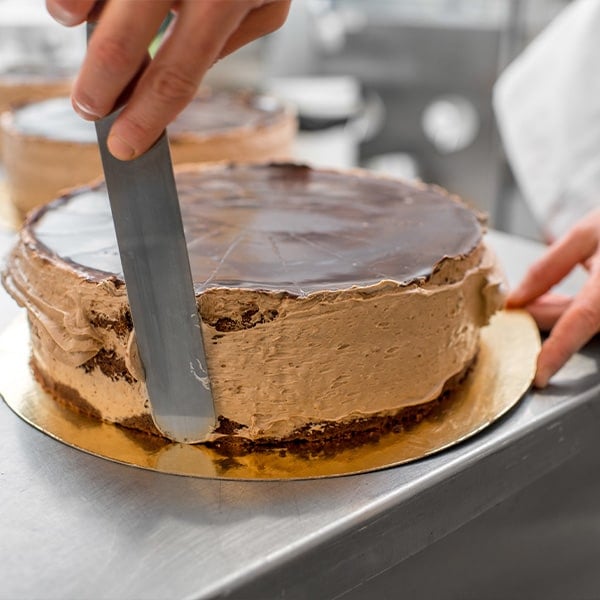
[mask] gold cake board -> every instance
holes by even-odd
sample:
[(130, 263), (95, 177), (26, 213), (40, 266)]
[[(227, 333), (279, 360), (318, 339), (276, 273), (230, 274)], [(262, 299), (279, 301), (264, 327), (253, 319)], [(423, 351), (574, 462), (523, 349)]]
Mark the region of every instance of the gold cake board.
[(0, 177), (0, 226), (7, 229), (17, 231), (20, 227), (23, 219), (19, 216), (18, 212), (10, 200), (7, 182)]
[(29, 332), (24, 316), (14, 321), (0, 337), (0, 392), (10, 408), (29, 424), (57, 440), (96, 456), (129, 465), (165, 473), (197, 477), (236, 480), (279, 480), (320, 478), (355, 474), (387, 468), (416, 460), (455, 445), (484, 429), (511, 409), (527, 391), (533, 378), (540, 342), (538, 330), (530, 316), (522, 311), (503, 311), (495, 316), (491, 324), (482, 331), (481, 348), (476, 365), (459, 391), (434, 414), (405, 432), (384, 434), (378, 441), (328, 455), (302, 455), (280, 450), (260, 451), (234, 457), (226, 456), (204, 446), (174, 443), (86, 417), (61, 406), (40, 388), (29, 370)]

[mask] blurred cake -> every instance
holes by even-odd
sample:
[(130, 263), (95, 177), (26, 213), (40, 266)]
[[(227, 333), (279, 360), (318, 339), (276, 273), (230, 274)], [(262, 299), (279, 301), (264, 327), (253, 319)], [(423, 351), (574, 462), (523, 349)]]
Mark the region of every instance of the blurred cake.
[[(176, 174), (218, 422), (210, 441), (218, 445), (241, 444), (345, 443), (359, 435), (399, 429), (427, 415), (447, 391), (460, 384), (477, 358), (480, 330), (503, 302), (500, 270), (483, 239), (485, 227), (480, 216), (440, 188), (379, 177), (360, 171), (314, 170), (303, 165), (284, 164), (183, 167)], [(27, 309), (31, 330), (31, 365), (39, 383), (59, 401), (99, 419), (157, 434), (149, 411), (105, 187), (101, 184), (74, 191), (29, 215), (4, 272), (4, 284), (11, 295)]]
[(72, 70), (67, 68), (33, 65), (20, 65), (16, 67), (6, 68), (0, 71), (0, 112), (4, 112), (12, 107), (28, 102), (32, 102), (58, 96), (63, 96), (69, 93), (73, 74)]
[[(0, 70), (0, 113), (27, 102), (33, 102), (68, 94), (71, 86), (72, 78), (72, 70), (56, 66), (20, 65), (16, 67), (6, 67)], [(0, 160), (2, 160), (2, 148), (0, 135)]]
[[(82, 120), (75, 114), (67, 96), (39, 102), (29, 103), (0, 116), (0, 138), (3, 144), (7, 184), (11, 201), (23, 217), (30, 209), (57, 197), (63, 189), (87, 183), (103, 174), (93, 124)], [(293, 112), (274, 97), (250, 92), (209, 91), (204, 89), (168, 128), (173, 162), (177, 164), (188, 162), (232, 161), (239, 162), (288, 159), (291, 155), (292, 145), (296, 130), (296, 118)]]

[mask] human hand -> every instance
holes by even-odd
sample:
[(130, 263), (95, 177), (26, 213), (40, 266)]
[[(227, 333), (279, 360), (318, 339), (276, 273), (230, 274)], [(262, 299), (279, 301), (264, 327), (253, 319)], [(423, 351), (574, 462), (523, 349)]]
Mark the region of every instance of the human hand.
[[(538, 360), (534, 385), (541, 388), (546, 386), (550, 378), (566, 363), (569, 358), (589, 341), (600, 329), (600, 210), (595, 210), (577, 224), (562, 238), (553, 244), (530, 268), (520, 285), (508, 295), (507, 306), (515, 308), (520, 307), (526, 308), (535, 319), (540, 329), (550, 331), (549, 337), (544, 341)], [(580, 264), (587, 269), (589, 277), (579, 293), (574, 298), (547, 292)]]
[[(108, 149), (117, 159), (128, 160), (137, 157), (151, 146), (163, 130), (192, 99), (205, 73), (216, 61), (248, 43), (279, 28), (285, 21), (291, 0), (107, 0), (72, 91), (72, 102), (75, 109), (85, 120), (96, 120), (110, 113), (121, 96), (138, 76), (126, 106), (112, 127), (108, 140)], [(95, 0), (46, 0), (47, 9), (56, 20), (68, 27), (84, 23), (95, 4)], [(147, 63), (147, 51), (161, 24), (171, 11), (175, 17), (154, 59)]]

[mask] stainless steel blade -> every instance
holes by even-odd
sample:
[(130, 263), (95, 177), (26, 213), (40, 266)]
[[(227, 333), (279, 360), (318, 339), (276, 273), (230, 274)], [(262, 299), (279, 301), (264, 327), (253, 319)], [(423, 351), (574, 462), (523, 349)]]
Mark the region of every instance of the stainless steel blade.
[[(157, 427), (166, 437), (179, 442), (192, 443), (204, 441), (215, 425), (216, 417), (207, 369), (198, 311), (167, 137), (165, 131), (152, 148), (138, 158), (126, 162), (115, 159), (107, 149), (107, 139), (111, 127), (118, 114), (117, 110), (95, 124), (117, 239), (139, 354), (145, 371), (145, 380), (154, 421)], [(87, 32), (88, 41), (94, 30), (95, 22), (88, 22)]]
[(144, 368), (147, 389), (156, 426), (165, 436), (176, 441), (190, 443), (203, 441), (215, 425), (215, 413), (208, 375), (198, 312), (167, 138), (164, 132), (154, 146), (139, 158), (126, 162), (115, 159), (108, 150), (106, 143), (110, 128), (116, 117), (115, 113), (96, 122), (96, 128), (130, 307), (140, 357)]

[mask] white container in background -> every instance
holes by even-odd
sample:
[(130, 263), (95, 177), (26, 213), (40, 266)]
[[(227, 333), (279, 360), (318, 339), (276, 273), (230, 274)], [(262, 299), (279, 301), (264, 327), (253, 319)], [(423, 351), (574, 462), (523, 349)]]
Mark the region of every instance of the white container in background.
[(378, 130), (383, 119), (383, 104), (377, 96), (363, 97), (361, 85), (354, 77), (285, 77), (272, 79), (266, 87), (269, 92), (287, 101), (296, 107), (299, 118), (299, 129), (294, 148), (294, 159), (320, 167), (351, 168), (359, 164), (359, 149), (360, 143), (372, 137)]

